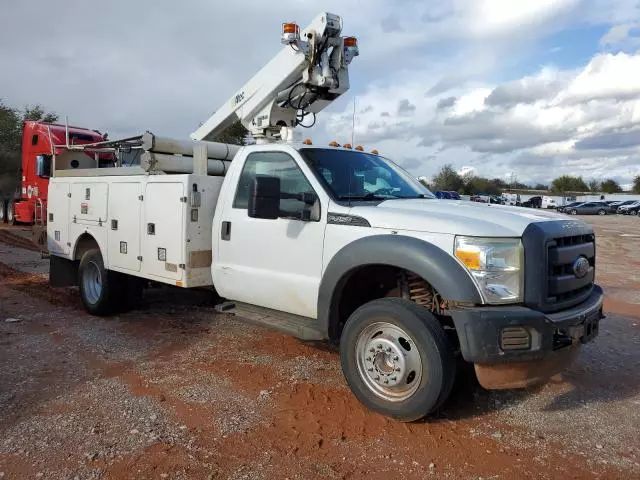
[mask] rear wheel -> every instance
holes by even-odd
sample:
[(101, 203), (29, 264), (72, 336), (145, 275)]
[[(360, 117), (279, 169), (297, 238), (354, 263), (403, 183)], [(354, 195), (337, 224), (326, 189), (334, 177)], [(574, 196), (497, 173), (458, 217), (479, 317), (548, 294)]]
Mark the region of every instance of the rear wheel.
[(340, 352), (342, 369), (348, 384), (355, 395), (367, 408), (387, 416), (403, 421), (412, 421), (422, 418), (437, 409), (449, 397), (455, 378), (455, 363), (450, 345), (442, 327), (431, 313), (407, 300), (386, 298), (370, 302), (357, 309), (349, 318), (341, 335)]
[(577, 215), (577, 210), (573, 209), (568, 212), (572, 215)]
[(602, 209), (601, 208), (598, 212), (598, 215), (606, 215), (606, 210)]
[(80, 287), (80, 295), (85, 308), (93, 315), (103, 316), (114, 312), (115, 300), (117, 293), (117, 289), (114, 283), (114, 275), (104, 268), (103, 257), (98, 249), (89, 249), (82, 257), (78, 270), (78, 283)]

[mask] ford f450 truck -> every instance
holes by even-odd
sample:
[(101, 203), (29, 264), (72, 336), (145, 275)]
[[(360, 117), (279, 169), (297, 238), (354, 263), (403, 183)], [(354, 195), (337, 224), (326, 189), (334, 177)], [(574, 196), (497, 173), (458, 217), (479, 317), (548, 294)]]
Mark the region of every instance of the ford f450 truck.
[[(295, 42), (296, 48), (287, 48), (249, 83), (187, 142), (146, 134), (128, 141), (128, 148), (142, 149), (141, 163), (126, 167), (79, 169), (56, 168), (55, 157), (49, 188), (48, 244), (51, 255), (51, 285), (78, 285), (87, 311), (102, 316), (131, 304), (148, 280), (186, 288), (214, 287), (233, 313), (262, 322), (305, 340), (325, 340), (339, 348), (342, 370), (353, 393), (369, 409), (403, 421), (419, 420), (443, 404), (450, 394), (459, 359), (474, 364), (479, 381), (486, 388), (518, 388), (544, 381), (567, 366), (583, 345), (596, 337), (602, 313), (603, 291), (595, 282), (596, 246), (593, 228), (581, 221), (542, 210), (436, 199), (427, 188), (387, 157), (365, 150), (291, 142), (290, 129), (340, 96), (348, 85), (346, 67), (355, 54), (355, 42), (339, 36), (343, 23), (339, 17), (324, 13), (301, 35), (297, 26), (283, 26), (283, 42)], [(207, 141), (214, 132), (236, 114), (260, 141), (254, 145), (239, 147)], [(111, 144), (103, 143), (81, 148), (107, 149)], [(334, 45), (330, 57), (322, 45)], [(265, 141), (280, 136), (278, 143)]]

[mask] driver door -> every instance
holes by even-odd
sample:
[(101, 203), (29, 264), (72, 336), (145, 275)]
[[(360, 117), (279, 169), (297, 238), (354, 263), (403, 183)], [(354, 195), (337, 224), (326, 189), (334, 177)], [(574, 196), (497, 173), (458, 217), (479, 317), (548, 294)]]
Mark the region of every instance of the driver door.
[[(320, 195), (324, 193), (316, 183), (316, 188), (290, 154), (280, 151), (251, 152), (247, 157), (239, 178), (233, 200), (228, 202), (221, 217), (221, 229), (218, 240), (218, 254), (214, 261), (214, 282), (219, 293), (225, 298), (313, 318), (317, 316), (317, 300), (322, 268), (322, 258), (326, 221), (326, 212), (321, 212), (320, 205), (327, 204)], [(280, 178), (282, 193), (296, 194), (310, 192), (316, 194), (318, 199), (312, 209), (311, 221), (300, 220), (302, 210), (308, 207), (301, 201), (293, 199), (282, 199), (279, 204), (283, 217), (273, 220), (248, 217), (249, 190), (256, 175), (266, 175)]]

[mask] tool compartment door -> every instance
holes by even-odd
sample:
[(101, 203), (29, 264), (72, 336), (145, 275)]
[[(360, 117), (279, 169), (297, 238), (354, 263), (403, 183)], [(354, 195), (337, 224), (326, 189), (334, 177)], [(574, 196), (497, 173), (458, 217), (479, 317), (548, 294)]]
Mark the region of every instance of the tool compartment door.
[(140, 257), (141, 205), (142, 185), (138, 182), (113, 182), (110, 187), (109, 204), (110, 220), (108, 226), (108, 238), (109, 260), (110, 266), (138, 272), (141, 266)]
[(106, 223), (107, 215), (108, 192), (109, 188), (107, 183), (95, 183), (73, 183), (71, 187), (71, 215), (76, 223), (92, 225)]
[(48, 218), (47, 231), (48, 248), (50, 252), (60, 254), (69, 255), (70, 251), (69, 240), (69, 198), (70, 188), (68, 183), (51, 182), (49, 189), (47, 207)]
[(184, 213), (187, 204), (182, 200), (185, 194), (183, 183), (156, 182), (146, 184), (144, 199), (144, 209), (142, 265), (146, 274), (180, 282), (183, 278), (185, 259), (184, 240), (185, 236)]

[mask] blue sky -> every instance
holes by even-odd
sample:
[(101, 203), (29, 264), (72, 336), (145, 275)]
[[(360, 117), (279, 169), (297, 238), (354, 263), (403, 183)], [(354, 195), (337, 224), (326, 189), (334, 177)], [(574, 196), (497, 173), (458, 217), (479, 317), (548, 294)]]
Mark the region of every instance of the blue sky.
[[(280, 23), (293, 20), (305, 26), (322, 9), (344, 16), (345, 34), (358, 36), (361, 54), (351, 65), (351, 91), (320, 115), (310, 134), (319, 143), (335, 138), (343, 142), (350, 137), (352, 100), (357, 98), (356, 140), (369, 148), (378, 148), (417, 175), (433, 175), (445, 162), (489, 176), (516, 176), (523, 182), (547, 182), (560, 174), (580, 174), (586, 179), (612, 177), (625, 184), (640, 172), (640, 32), (640, 2), (636, 0), (539, 0), (530, 3), (507, 0), (325, 0), (321, 5), (311, 0), (282, 0), (275, 4), (258, 0), (240, 0), (233, 2), (150, 0), (107, 0), (89, 8), (80, 0), (53, 3), (45, 0), (21, 0), (0, 5), (0, 60), (7, 74), (0, 75), (0, 99), (14, 106), (39, 103), (81, 124), (109, 132), (111, 137), (146, 131), (185, 138), (279, 50)], [(24, 35), (24, 18), (29, 18), (29, 35)]]

